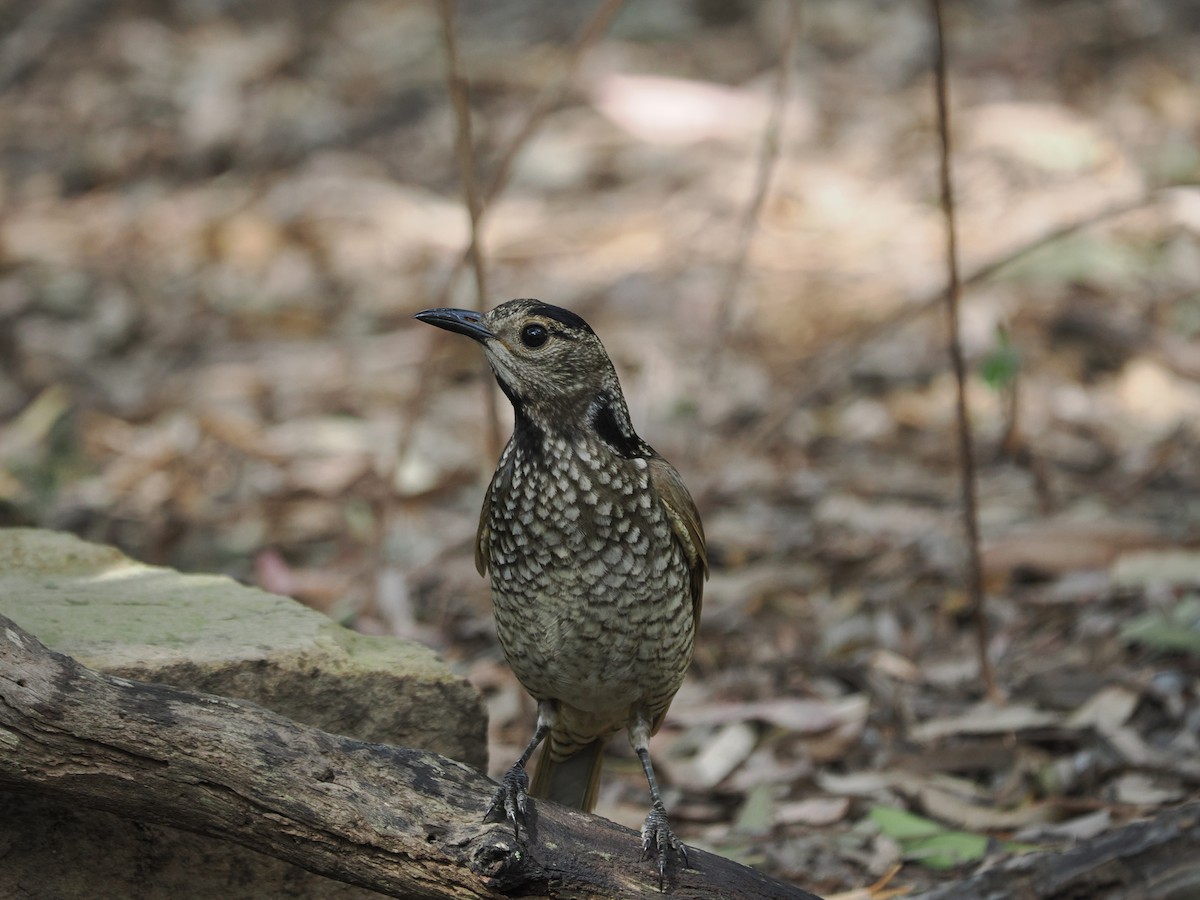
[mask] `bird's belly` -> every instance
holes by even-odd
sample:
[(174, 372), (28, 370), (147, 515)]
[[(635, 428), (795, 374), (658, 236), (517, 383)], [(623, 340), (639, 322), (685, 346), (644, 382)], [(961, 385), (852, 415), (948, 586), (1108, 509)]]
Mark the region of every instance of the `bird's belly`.
[(651, 488), (648, 467), (643, 459), (616, 462), (603, 448), (560, 444), (534, 457), (516, 457), (497, 472), (490, 507), (487, 547), (498, 633), (508, 661), (524, 686), (539, 700), (557, 699), (585, 712), (623, 715), (635, 706), (658, 715), (669, 703), (690, 664), (694, 631), (690, 566), (660, 498)]
[(522, 684), (538, 699), (559, 699), (586, 713), (624, 715), (633, 706), (664, 710), (681, 683), (691, 658), (694, 628), (687, 564), (678, 546), (666, 541), (651, 554), (634, 554), (619, 543), (605, 545), (606, 553), (574, 553), (562, 559), (551, 553), (535, 566), (525, 565), (493, 568), (493, 596), (499, 637), (509, 663)]

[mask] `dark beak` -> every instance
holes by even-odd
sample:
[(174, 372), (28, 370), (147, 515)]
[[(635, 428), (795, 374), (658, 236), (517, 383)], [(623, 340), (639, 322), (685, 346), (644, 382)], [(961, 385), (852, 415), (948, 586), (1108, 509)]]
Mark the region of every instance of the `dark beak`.
[(483, 342), (493, 337), (493, 333), (487, 328), (482, 314), (471, 310), (448, 308), (438, 308), (421, 311), (413, 316), (418, 320), (443, 329), (465, 335), (478, 341)]

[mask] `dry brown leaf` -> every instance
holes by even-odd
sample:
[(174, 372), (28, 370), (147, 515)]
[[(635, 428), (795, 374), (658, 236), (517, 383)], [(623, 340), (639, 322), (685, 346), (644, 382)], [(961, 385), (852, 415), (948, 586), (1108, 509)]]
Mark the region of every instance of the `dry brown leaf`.
[(920, 743), (937, 741), (957, 735), (976, 735), (999, 734), (1063, 725), (1063, 717), (1057, 714), (1024, 706), (1014, 705), (999, 707), (984, 702), (959, 715), (932, 719), (915, 725), (908, 734), (911, 739)]
[(371, 460), (369, 456), (360, 454), (327, 457), (323, 459), (303, 459), (295, 461), (287, 470), (287, 479), (290, 487), (294, 490), (311, 492), (323, 497), (336, 498), (343, 496), (353, 484), (371, 471)]
[(352, 582), (351, 575), (326, 567), (300, 567), (290, 566), (277, 551), (265, 550), (255, 556), (255, 575), (258, 586), (269, 592), (292, 597), (320, 611), (330, 613), (347, 600)]
[(1077, 728), (1093, 727), (1102, 733), (1107, 734), (1123, 726), (1135, 710), (1141, 699), (1141, 694), (1125, 686), (1115, 685), (1104, 688), (1095, 694), (1066, 720), (1068, 727)]
[(1123, 553), (1132, 550), (1162, 546), (1165, 542), (1154, 527), (1143, 522), (1129, 521), (1123, 522), (1106, 518), (1089, 522), (1075, 522), (1067, 520), (1051, 520), (1027, 524), (1007, 534), (985, 540), (982, 549), (984, 565), (989, 582), (1003, 582), (1018, 570), (1058, 576), (1076, 570), (1106, 568)]
[(6, 423), (0, 434), (0, 462), (12, 462), (43, 447), (51, 429), (67, 411), (71, 404), (71, 395), (67, 388), (60, 384), (53, 384), (43, 389), (18, 415)]
[(1190, 585), (1200, 585), (1200, 552), (1179, 549), (1180, 550), (1147, 551), (1124, 553), (1117, 560), (1111, 570), (1111, 577), (1114, 584), (1126, 587), (1146, 587), (1159, 584)]
[(843, 759), (851, 749), (858, 744), (865, 726), (870, 708), (870, 698), (865, 695), (855, 695), (836, 702), (838, 722), (834, 727), (821, 733), (805, 737), (803, 745), (808, 755), (816, 764)]
[(927, 777), (907, 776), (893, 782), (896, 788), (920, 804), (925, 813), (938, 820), (972, 832), (1006, 831), (1057, 820), (1062, 815), (1053, 804), (1045, 803), (1023, 805), (1009, 810), (987, 805), (989, 797), (972, 783), (940, 776)]
[(764, 783), (790, 785), (810, 777), (813, 772), (812, 760), (806, 756), (788, 760), (781, 760), (773, 745), (758, 748), (746, 759), (745, 763), (726, 780), (725, 785), (728, 789), (744, 793), (756, 786)]
[(920, 680), (921, 674), (919, 667), (906, 657), (887, 649), (880, 649), (871, 654), (870, 663), (871, 668), (876, 671), (895, 679), (909, 683), (915, 683)]
[(612, 73), (595, 80), (590, 86), (593, 103), (606, 116), (639, 140), (660, 144), (690, 144), (709, 139), (742, 139), (761, 128), (767, 111), (768, 98), (763, 94), (707, 82), (657, 76), (616, 74)]
[(836, 727), (851, 719), (858, 720), (865, 716), (864, 708), (870, 704), (865, 695), (840, 701), (828, 701), (785, 698), (747, 703), (720, 703), (694, 708), (672, 710), (671, 719), (678, 724), (691, 726), (724, 724), (734, 722), (759, 721), (799, 734), (819, 733)]
[(1057, 823), (1044, 825), (1035, 825), (1017, 832), (1014, 837), (1017, 841), (1032, 842), (1066, 838), (1072, 841), (1083, 841), (1099, 835), (1112, 826), (1112, 813), (1106, 808)]
[(263, 430), (261, 422), (243, 413), (213, 406), (200, 414), (197, 421), (202, 430), (228, 445), (246, 454), (275, 463), (283, 462), (287, 457), (274, 451), (270, 445), (268, 437)]
[(1127, 773), (1120, 776), (1113, 786), (1114, 795), (1117, 802), (1142, 807), (1153, 807), (1178, 801), (1184, 797), (1187, 793), (1175, 779), (1159, 777), (1144, 773)]
[(892, 766), (897, 770), (913, 772), (1000, 772), (1011, 768), (1017, 755), (1015, 745), (1005, 736), (992, 737), (986, 736), (968, 741), (934, 745), (923, 748), (920, 752), (896, 758)]
[(868, 797), (876, 795), (890, 787), (895, 777), (895, 773), (861, 771), (842, 774), (821, 769), (814, 774), (814, 780), (820, 788), (829, 794)]
[(845, 818), (850, 808), (849, 797), (832, 797), (830, 798), (813, 798), (776, 804), (774, 814), (776, 824), (783, 825), (803, 824), (817, 826), (830, 825)]
[(705, 742), (700, 752), (690, 761), (691, 783), (702, 789), (711, 789), (721, 782), (746, 760), (753, 750), (757, 741), (757, 731), (743, 722), (734, 722), (719, 729), (714, 736)]

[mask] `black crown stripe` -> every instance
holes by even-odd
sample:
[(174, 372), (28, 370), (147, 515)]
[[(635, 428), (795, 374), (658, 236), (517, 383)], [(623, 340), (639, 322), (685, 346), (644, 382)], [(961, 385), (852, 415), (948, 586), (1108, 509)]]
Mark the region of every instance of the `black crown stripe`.
[(575, 313), (560, 307), (540, 302), (536, 302), (534, 306), (528, 311), (533, 314), (557, 321), (573, 329), (594, 333), (592, 329), (584, 319)]

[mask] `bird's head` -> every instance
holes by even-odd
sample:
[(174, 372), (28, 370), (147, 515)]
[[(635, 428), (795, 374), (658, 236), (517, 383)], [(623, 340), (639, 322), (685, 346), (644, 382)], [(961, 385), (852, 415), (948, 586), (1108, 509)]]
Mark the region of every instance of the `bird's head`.
[(627, 440), (635, 440), (615, 370), (600, 340), (585, 320), (571, 311), (532, 299), (521, 299), (505, 302), (487, 313), (458, 309), (430, 309), (416, 314), (416, 319), (472, 338), (480, 343), (501, 387), (514, 406), (518, 417), (526, 416), (543, 430), (577, 426), (588, 420), (614, 418), (618, 433)]

